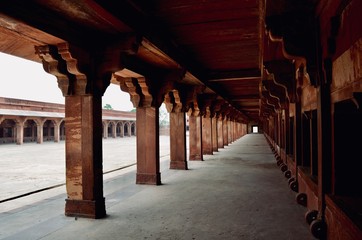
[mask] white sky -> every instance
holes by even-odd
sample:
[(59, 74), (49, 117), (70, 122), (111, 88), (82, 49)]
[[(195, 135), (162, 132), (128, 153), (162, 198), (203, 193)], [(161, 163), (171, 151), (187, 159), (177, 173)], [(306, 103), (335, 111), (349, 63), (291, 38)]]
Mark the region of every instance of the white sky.
[[(62, 95), (61, 91), (58, 87), (56, 77), (47, 73), (43, 68), (42, 64), (27, 60), (0, 52), (0, 97), (14, 98), (38, 101), (64, 104), (64, 98)], [(102, 105), (110, 104), (114, 110), (129, 111), (133, 109), (129, 94), (120, 90), (119, 86), (111, 84), (107, 89), (102, 99)]]

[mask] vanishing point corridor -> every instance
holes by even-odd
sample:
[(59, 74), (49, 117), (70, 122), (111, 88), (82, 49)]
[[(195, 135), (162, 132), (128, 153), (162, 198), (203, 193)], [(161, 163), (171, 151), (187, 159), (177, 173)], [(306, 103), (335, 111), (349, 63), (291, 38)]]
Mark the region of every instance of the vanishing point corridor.
[[(204, 156), (204, 161), (188, 161), (189, 170), (170, 170), (166, 136), (160, 136), (161, 170), (162, 182), (160, 186), (135, 184), (135, 165), (104, 175), (104, 187), (106, 202), (107, 217), (99, 220), (69, 217), (64, 216), (64, 207), (66, 196), (64, 186), (45, 191), (15, 200), (0, 203), (0, 239), (88, 239), (115, 239), (119, 240), (158, 239), (218, 239), (230, 239), (306, 240), (313, 239), (303, 216), (306, 209), (295, 202), (295, 193), (288, 188), (287, 180), (277, 166), (275, 158), (263, 134), (248, 134), (211, 155)], [(111, 160), (120, 157), (107, 151), (107, 145), (117, 140), (108, 140), (104, 144), (104, 170), (111, 161), (105, 154), (112, 155)], [(121, 157), (134, 155), (134, 151), (131, 145), (135, 138), (125, 138), (129, 145)], [(60, 145), (62, 144), (40, 144), (35, 148)], [(42, 156), (48, 155), (48, 161), (52, 160), (53, 152), (45, 152)], [(20, 150), (22, 146), (13, 146)], [(1, 148), (8, 148), (4, 144)]]

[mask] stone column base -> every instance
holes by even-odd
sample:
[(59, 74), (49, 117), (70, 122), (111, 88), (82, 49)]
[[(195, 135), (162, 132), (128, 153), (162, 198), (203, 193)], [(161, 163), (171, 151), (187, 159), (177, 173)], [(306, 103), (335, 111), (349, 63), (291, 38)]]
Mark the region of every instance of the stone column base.
[(171, 161), (170, 164), (170, 169), (186, 170), (188, 170), (187, 162), (185, 161)]
[(90, 200), (78, 200), (66, 199), (65, 211), (65, 215), (68, 216), (81, 217), (97, 219), (102, 218), (106, 216), (105, 203), (105, 198), (102, 199), (94, 201)]
[(190, 155), (189, 158), (190, 161), (203, 161), (203, 155), (197, 154), (193, 155)]
[(160, 173), (153, 174), (141, 173), (137, 173), (136, 176), (136, 184), (142, 184), (157, 185), (161, 185), (161, 178)]

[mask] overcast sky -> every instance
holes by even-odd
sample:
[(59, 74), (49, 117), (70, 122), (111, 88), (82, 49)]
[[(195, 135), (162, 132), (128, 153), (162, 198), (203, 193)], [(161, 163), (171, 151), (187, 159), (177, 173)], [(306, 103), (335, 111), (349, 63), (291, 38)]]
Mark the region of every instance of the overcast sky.
[[(0, 52), (0, 97), (14, 98), (64, 104), (64, 98), (62, 95), (61, 91), (58, 87), (56, 77), (45, 72), (41, 64), (6, 54)], [(133, 109), (133, 106), (130, 100), (129, 94), (120, 90), (119, 86), (111, 84), (107, 89), (102, 99), (102, 105), (109, 104), (116, 110), (129, 111)]]

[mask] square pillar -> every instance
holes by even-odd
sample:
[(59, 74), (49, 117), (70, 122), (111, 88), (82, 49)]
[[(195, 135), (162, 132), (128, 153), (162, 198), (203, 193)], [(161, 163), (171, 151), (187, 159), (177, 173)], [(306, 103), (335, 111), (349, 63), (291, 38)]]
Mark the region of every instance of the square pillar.
[(227, 133), (228, 137), (228, 144), (232, 143), (232, 122), (233, 121), (229, 120), (227, 122), (228, 128), (226, 129), (228, 129), (227, 131), (228, 135)]
[(217, 120), (217, 140), (218, 148), (224, 148), (224, 144), (223, 129), (223, 121), (221, 117), (220, 116)]
[(218, 150), (218, 143), (217, 126), (217, 118), (218, 117), (214, 116), (211, 121), (212, 135), (212, 150), (213, 152), (217, 152)]
[(205, 116), (203, 117), (202, 118), (202, 153), (205, 155), (211, 155), (213, 154), (212, 143), (212, 128), (211, 124), (212, 122), (210, 116)]
[(116, 138), (117, 134), (116, 130), (117, 126), (115, 122), (113, 122), (112, 125), (112, 138)]
[(223, 121), (223, 138), (224, 146), (227, 146), (229, 142), (228, 141), (228, 120), (225, 116), (225, 119)]
[(21, 122), (17, 122), (16, 125), (16, 144), (21, 145), (23, 144), (24, 136), (24, 123), (22, 120)]
[(193, 115), (189, 116), (189, 152), (190, 150), (189, 156), (189, 160), (198, 160), (203, 161), (202, 144), (201, 118), (201, 116), (191, 116)]
[(102, 123), (103, 129), (103, 138), (106, 139), (108, 138), (108, 123), (109, 125), (108, 121), (104, 121), (104, 123)]
[(137, 125), (137, 167), (136, 184), (142, 184), (161, 185), (161, 180), (159, 168), (159, 109), (154, 107), (137, 107), (136, 111)]
[(170, 120), (170, 169), (178, 169), (187, 170), (186, 143), (186, 127), (185, 112), (171, 112), (169, 116)]
[(96, 97), (89, 95), (65, 96), (65, 119), (66, 141), (66, 186), (68, 198), (66, 200), (65, 215), (70, 216), (76, 216), (94, 218), (101, 218), (106, 215), (105, 204), (105, 200), (103, 196), (103, 181), (102, 158), (102, 112), (101, 97)]
[(60, 122), (55, 122), (54, 120), (54, 142), (59, 142), (60, 140)]

